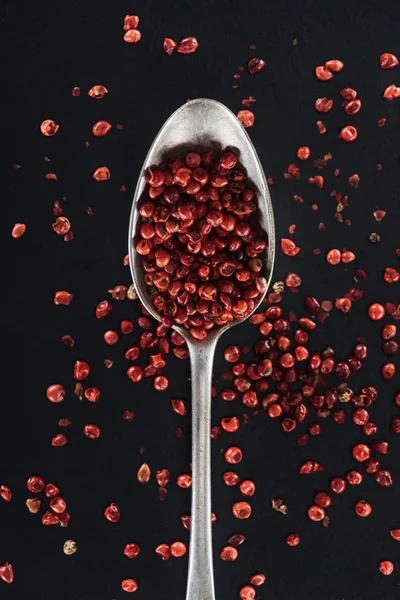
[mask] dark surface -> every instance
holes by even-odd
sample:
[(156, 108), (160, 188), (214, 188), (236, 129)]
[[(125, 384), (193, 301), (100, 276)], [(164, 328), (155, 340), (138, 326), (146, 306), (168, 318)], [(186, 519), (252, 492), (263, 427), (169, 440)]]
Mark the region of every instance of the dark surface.
[[(396, 266), (399, 218), (399, 100), (389, 103), (381, 97), (386, 86), (399, 80), (399, 70), (380, 71), (378, 57), (385, 50), (400, 55), (398, 2), (258, 2), (139, 0), (132, 2), (66, 2), (51, 4), (6, 3), (2, 19), (3, 59), (3, 161), (1, 237), (3, 241), (2, 392), (0, 483), (10, 485), (14, 496), (10, 505), (0, 501), (0, 564), (10, 560), (16, 573), (13, 586), (0, 581), (2, 599), (112, 600), (125, 597), (118, 582), (127, 577), (137, 578), (140, 598), (184, 599), (187, 557), (162, 563), (153, 550), (159, 542), (189, 541), (179, 517), (190, 508), (190, 491), (175, 487), (176, 476), (189, 470), (191, 437), (175, 438), (175, 427), (190, 421), (171, 412), (170, 398), (189, 398), (188, 362), (169, 360), (170, 389), (160, 395), (148, 380), (135, 387), (124, 374), (126, 339), (111, 349), (103, 344), (103, 332), (138, 314), (136, 304), (121, 302), (108, 322), (95, 320), (94, 308), (114, 285), (130, 283), (129, 271), (122, 266), (132, 194), (142, 161), (155, 134), (170, 113), (189, 98), (206, 96), (220, 100), (237, 112), (244, 97), (255, 95), (256, 125), (250, 133), (267, 172), (276, 182), (271, 188), (279, 239), (287, 236), (289, 224), (297, 223), (294, 239), (304, 252), (294, 260), (279, 254), (273, 281), (281, 280), (292, 270), (304, 279), (299, 296), (286, 291), (283, 305), (301, 314), (304, 295), (333, 300), (352, 287), (355, 267), (366, 269), (365, 298), (346, 315), (336, 312), (310, 336), (312, 350), (331, 343), (342, 358), (349, 354), (357, 336), (365, 336), (370, 350), (363, 370), (351, 378), (351, 387), (377, 383), (381, 396), (370, 412), (379, 429), (377, 438), (390, 440), (392, 453), (381, 462), (393, 473), (394, 487), (384, 490), (367, 475), (362, 486), (333, 499), (328, 529), (310, 522), (306, 513), (316, 491), (326, 489), (330, 478), (357, 467), (349, 451), (364, 436), (351, 421), (351, 406), (344, 406), (350, 420), (342, 428), (329, 419), (321, 421), (324, 433), (302, 450), (296, 447), (297, 432), (287, 435), (263, 411), (233, 436), (223, 435), (213, 446), (213, 506), (218, 518), (214, 531), (216, 599), (235, 598), (252, 573), (265, 572), (268, 583), (257, 591), (257, 598), (273, 600), (393, 600), (399, 596), (399, 549), (388, 530), (399, 526), (400, 450), (388, 427), (399, 382), (383, 383), (379, 369), (386, 360), (380, 349), (380, 324), (369, 321), (365, 313), (371, 301), (398, 301), (398, 287), (385, 284), (381, 277), (385, 266)], [(44, 527), (25, 507), (27, 477), (36, 473), (58, 485), (73, 517), (68, 529)], [(257, 484), (251, 519), (242, 523), (231, 516), (231, 504), (241, 498), (237, 489), (224, 487), (220, 476), (227, 468), (220, 450), (235, 442), (244, 449), (244, 459), (237, 471)], [(310, 144), (314, 160), (330, 151), (334, 157), (323, 173), (326, 185), (322, 191), (306, 182), (316, 172), (311, 163), (301, 164), (302, 180), (285, 182), (283, 175), (302, 144)], [(77, 358), (87, 360), (93, 369), (88, 383), (100, 386), (103, 395), (96, 406), (73, 396), (72, 365)], [(156, 483), (140, 486), (134, 474), (145, 460), (154, 471), (166, 466), (171, 472), (168, 497), (160, 504)], [(51, 231), (53, 200), (59, 200), (72, 223), (76, 240), (66, 244)], [(193, 56), (167, 56), (160, 47), (166, 35), (179, 39), (194, 34), (201, 46)], [(225, 336), (218, 349), (214, 376), (220, 380), (224, 364), (221, 348), (231, 342), (254, 343), (257, 329), (245, 324)], [(348, 118), (342, 111), (338, 91), (347, 85), (356, 88), (363, 103), (361, 114)], [(218, 556), (229, 535), (238, 532), (248, 537), (235, 564), (223, 563)], [(315, 66), (332, 57), (343, 60), (346, 69), (327, 83), (317, 81), (313, 73)], [(132, 46), (122, 42), (122, 23), (125, 13), (140, 15), (141, 43)], [(329, 268), (323, 257), (330, 247), (350, 247), (357, 255), (356, 263)], [(349, 194), (351, 228), (335, 222), (332, 189)], [(263, 57), (268, 65), (261, 74), (233, 81), (233, 74), (253, 56)], [(63, 405), (49, 405), (44, 390), (52, 382), (64, 382), (69, 392)], [(50, 447), (60, 417), (71, 418), (68, 447)], [(313, 477), (298, 477), (298, 466), (309, 457), (325, 464), (328, 470)], [(91, 126), (99, 118), (124, 125), (101, 139), (92, 137)], [(359, 141), (349, 146), (336, 139), (339, 128), (350, 122), (359, 127)], [(212, 419), (246, 412), (238, 400), (230, 406), (217, 398)], [(370, 519), (358, 519), (352, 507), (358, 498), (366, 498), (374, 507)], [(316, 97), (334, 97), (335, 106), (331, 114), (319, 116), (313, 106)], [(122, 515), (119, 525), (107, 523), (102, 514), (109, 502), (118, 502)], [(44, 138), (37, 128), (48, 117), (61, 125), (55, 138)], [(70, 307), (53, 306), (54, 291), (67, 289), (75, 295)], [(111, 181), (99, 184), (90, 179), (94, 168), (105, 164), (111, 169)], [(92, 421), (100, 426), (103, 434), (96, 442), (84, 438), (82, 426)], [(99, 102), (86, 96), (89, 87), (103, 83), (110, 93)], [(290, 507), (287, 517), (271, 510), (270, 498), (281, 496)], [(394, 560), (396, 572), (385, 579), (376, 568), (381, 559)], [(133, 541), (141, 545), (141, 554), (130, 562), (123, 554), (124, 544)], [(14, 222), (27, 223), (26, 237), (14, 241), (9, 234)], [(77, 540), (79, 551), (68, 558), (61, 547), (67, 538)], [(290, 549), (283, 540), (293, 530), (301, 535), (301, 546)], [(77, 340), (73, 350), (62, 345), (60, 336), (68, 333)], [(362, 179), (358, 190), (349, 187), (347, 178), (357, 172)], [(136, 413), (132, 424), (122, 421), (121, 414), (127, 407)], [(379, 225), (371, 214), (379, 207), (388, 213)], [(373, 245), (367, 239), (372, 230), (381, 234), (381, 244)], [(329, 132), (319, 136), (315, 122), (322, 118)], [(59, 181), (45, 181), (44, 174), (56, 171)], [(114, 358), (114, 369), (105, 369), (103, 359)], [(82, 87), (79, 99), (70, 95), (74, 85)], [(384, 129), (376, 127), (380, 117), (389, 118)], [(303, 205), (292, 201), (295, 193), (304, 196)], [(319, 221), (327, 223), (324, 231), (317, 230)], [(87, 216), (88, 205), (96, 214)], [(332, 176), (337, 166), (341, 177)]]

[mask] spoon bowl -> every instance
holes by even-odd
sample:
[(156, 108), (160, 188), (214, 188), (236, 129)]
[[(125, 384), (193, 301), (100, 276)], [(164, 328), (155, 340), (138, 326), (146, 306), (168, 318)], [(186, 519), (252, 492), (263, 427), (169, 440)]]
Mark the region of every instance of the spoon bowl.
[[(144, 278), (141, 262), (143, 258), (135, 249), (140, 223), (139, 204), (146, 191), (145, 170), (150, 167), (162, 165), (171, 157), (180, 157), (189, 152), (202, 153), (211, 150), (218, 152), (229, 150), (235, 153), (241, 166), (246, 171), (247, 181), (255, 194), (258, 210), (255, 217), (260, 234), (267, 242), (266, 250), (259, 256), (263, 261), (263, 269), (260, 274), (266, 279), (266, 289), (247, 318), (255, 312), (265, 297), (271, 280), (275, 256), (275, 230), (272, 206), (266, 179), (260, 161), (249, 137), (235, 115), (226, 106), (214, 100), (201, 98), (187, 102), (173, 113), (164, 124), (155, 139), (146, 157), (138, 182), (134, 196), (129, 228), (128, 244), (131, 273), (139, 299), (150, 314), (160, 322), (161, 316), (154, 305)], [(229, 328), (241, 323), (243, 319), (212, 328), (204, 340), (197, 340), (182, 326), (176, 324), (172, 327), (182, 335), (188, 346), (191, 366), (192, 396), (192, 499), (188, 579), (186, 600), (215, 600), (212, 555), (211, 520), (211, 467), (210, 448), (212, 367), (216, 344), (221, 335)]]
[[(134, 243), (136, 239), (140, 215), (137, 209), (138, 203), (145, 192), (147, 184), (143, 175), (147, 168), (160, 165), (173, 156), (179, 157), (190, 151), (202, 153), (211, 150), (218, 152), (229, 150), (235, 153), (241, 166), (245, 169), (248, 181), (255, 194), (258, 206), (257, 219), (261, 235), (268, 240), (267, 249), (260, 256), (264, 264), (262, 274), (266, 280), (268, 289), (272, 275), (275, 256), (275, 231), (272, 205), (266, 179), (259, 159), (251, 140), (235, 115), (226, 106), (214, 100), (201, 98), (188, 102), (176, 110), (163, 125), (155, 139), (146, 157), (134, 196), (129, 229), (129, 254), (132, 277), (140, 300), (154, 318), (161, 320), (160, 314), (154, 306), (146, 284), (143, 280), (141, 262), (143, 257), (135, 251)], [(206, 340), (195, 340), (184, 327), (176, 324), (172, 327), (182, 335), (187, 343), (199, 345), (207, 344), (211, 339), (218, 337), (229, 328), (242, 322), (242, 320), (235, 320), (225, 325), (217, 327), (209, 331)], [(265, 296), (265, 291), (252, 312), (256, 311)]]

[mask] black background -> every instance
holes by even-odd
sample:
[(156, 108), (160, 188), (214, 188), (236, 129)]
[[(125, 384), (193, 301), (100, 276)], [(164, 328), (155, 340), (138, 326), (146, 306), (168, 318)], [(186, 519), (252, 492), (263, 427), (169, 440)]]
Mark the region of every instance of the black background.
[[(351, 387), (376, 383), (381, 395), (370, 411), (372, 420), (380, 424), (377, 439), (389, 439), (392, 453), (381, 462), (393, 472), (394, 486), (385, 490), (366, 475), (363, 484), (334, 499), (328, 529), (310, 522), (306, 513), (316, 491), (328, 488), (329, 479), (357, 467), (350, 448), (365, 437), (350, 419), (341, 428), (330, 419), (322, 420), (323, 434), (301, 450), (296, 445), (297, 432), (288, 435), (262, 411), (235, 435), (224, 434), (213, 446), (213, 507), (218, 519), (214, 527), (216, 599), (236, 598), (251, 574), (262, 571), (268, 579), (257, 591), (257, 598), (272, 600), (393, 600), (399, 596), (399, 547), (389, 535), (390, 528), (399, 527), (399, 446), (388, 427), (399, 382), (383, 383), (379, 373), (385, 358), (380, 349), (380, 324), (367, 320), (367, 306), (374, 301), (399, 301), (398, 291), (381, 280), (385, 266), (396, 266), (399, 218), (399, 101), (385, 102), (381, 95), (388, 84), (399, 83), (399, 69), (382, 71), (378, 59), (383, 51), (400, 55), (398, 2), (185, 1), (155, 0), (76, 2), (5, 3), (2, 21), (3, 63), (2, 92), (3, 164), (1, 238), (3, 242), (2, 379), (0, 434), (0, 482), (13, 488), (13, 502), (0, 504), (0, 563), (12, 562), (16, 580), (9, 586), (0, 581), (2, 599), (112, 600), (125, 597), (119, 581), (130, 576), (138, 580), (140, 598), (184, 598), (187, 557), (162, 563), (153, 550), (160, 542), (189, 541), (179, 516), (190, 509), (190, 490), (180, 490), (174, 483), (176, 476), (189, 471), (190, 436), (177, 440), (174, 427), (190, 421), (171, 412), (170, 398), (189, 398), (188, 363), (171, 358), (167, 370), (171, 387), (163, 394), (155, 392), (149, 379), (136, 386), (125, 377), (124, 347), (138, 339), (138, 330), (111, 349), (103, 343), (103, 331), (139, 314), (136, 303), (118, 303), (109, 322), (95, 320), (94, 308), (114, 285), (130, 283), (129, 271), (122, 266), (132, 194), (144, 155), (165, 118), (187, 99), (203, 96), (219, 99), (237, 113), (243, 98), (254, 94), (255, 127), (249, 131), (268, 175), (276, 182), (271, 188), (279, 239), (287, 236), (289, 224), (298, 224), (293, 238), (303, 251), (292, 260), (278, 253), (274, 282), (293, 270), (303, 278), (299, 296), (286, 291), (283, 305), (301, 315), (304, 295), (335, 301), (352, 286), (355, 267), (367, 271), (364, 299), (346, 315), (333, 310), (329, 319), (310, 335), (312, 350), (332, 344), (341, 358), (349, 354), (357, 336), (365, 336), (370, 350), (363, 370), (350, 378)], [(44, 527), (25, 507), (27, 477), (36, 473), (58, 485), (73, 517), (68, 529)], [(237, 471), (257, 484), (251, 520), (240, 522), (232, 517), (231, 505), (241, 497), (237, 489), (225, 487), (220, 477), (227, 467), (220, 450), (234, 443), (244, 448), (244, 459)], [(296, 183), (282, 178), (300, 145), (310, 144), (314, 160), (332, 152), (322, 191), (306, 181), (317, 173), (310, 162), (301, 165), (302, 179)], [(87, 383), (100, 386), (103, 395), (96, 406), (73, 396), (72, 366), (76, 359), (88, 360), (93, 370)], [(167, 466), (171, 473), (168, 497), (160, 504), (155, 480), (144, 486), (135, 481), (137, 468), (146, 460), (154, 471)], [(215, 377), (219, 382), (224, 366), (222, 347), (233, 342), (254, 343), (257, 329), (246, 323), (226, 335), (217, 350)], [(161, 47), (165, 35), (178, 39), (195, 34), (201, 45), (193, 56), (166, 56)], [(53, 201), (59, 200), (74, 229), (75, 241), (66, 244), (51, 230)], [(218, 554), (229, 536), (238, 531), (248, 536), (235, 563), (222, 563)], [(347, 85), (357, 89), (364, 106), (356, 117), (345, 116), (338, 91)], [(323, 257), (331, 247), (350, 247), (357, 255), (356, 263), (330, 268)], [(314, 67), (333, 57), (345, 62), (344, 71), (325, 84), (314, 77)], [(122, 42), (124, 15), (139, 14), (142, 39), (136, 46)], [(334, 110), (322, 118), (329, 130), (321, 137), (316, 128), (315, 98), (325, 96), (334, 98)], [(264, 72), (235, 81), (232, 75), (254, 55), (267, 60)], [(50, 443), (60, 417), (71, 418), (69, 446), (54, 449)], [(350, 206), (343, 215), (353, 223), (347, 227), (335, 221), (333, 189), (349, 195)], [(246, 412), (238, 399), (230, 405), (218, 398), (214, 401), (213, 424), (222, 417)], [(52, 406), (45, 398), (47, 385), (61, 381), (69, 390), (64, 404)], [(308, 458), (321, 461), (328, 470), (313, 477), (298, 477), (298, 466)], [(90, 127), (99, 119), (124, 124), (121, 131), (114, 127), (105, 138), (94, 138)], [(359, 127), (359, 140), (348, 146), (336, 138), (341, 127), (350, 123)], [(118, 526), (105, 521), (102, 511), (111, 502), (118, 502), (122, 515)], [(352, 506), (361, 497), (374, 506), (370, 519), (358, 519)], [(75, 295), (69, 308), (53, 306), (53, 294), (63, 288)], [(61, 125), (53, 139), (40, 135), (39, 124), (49, 118)], [(102, 427), (101, 439), (92, 442), (83, 436), (83, 424), (92, 422)], [(110, 182), (95, 183), (90, 174), (102, 164), (111, 168)], [(87, 91), (95, 84), (105, 85), (110, 92), (101, 102), (88, 98)], [(281, 496), (290, 507), (286, 517), (271, 510), (270, 498)], [(390, 577), (383, 577), (376, 567), (382, 559), (392, 559), (397, 571)], [(142, 553), (130, 562), (123, 554), (124, 544), (137, 541)], [(27, 223), (27, 234), (19, 241), (9, 235), (15, 221)], [(68, 538), (76, 540), (80, 549), (72, 556), (63, 555), (62, 544)], [(283, 540), (293, 530), (301, 535), (301, 545), (290, 549)], [(70, 334), (77, 340), (73, 350), (60, 343), (61, 335)], [(350, 188), (347, 178), (357, 172), (361, 178), (359, 189)], [(388, 213), (379, 225), (371, 214), (379, 207)], [(136, 412), (132, 424), (121, 420), (125, 408)], [(381, 243), (374, 245), (367, 240), (373, 230), (381, 234)], [(56, 172), (59, 181), (45, 181), (45, 172)], [(79, 99), (70, 94), (74, 85), (82, 88)], [(115, 360), (113, 369), (104, 368), (105, 357)], [(389, 119), (384, 129), (376, 126), (381, 117)], [(304, 204), (293, 202), (295, 193), (304, 196)], [(317, 230), (322, 220), (327, 229)]]

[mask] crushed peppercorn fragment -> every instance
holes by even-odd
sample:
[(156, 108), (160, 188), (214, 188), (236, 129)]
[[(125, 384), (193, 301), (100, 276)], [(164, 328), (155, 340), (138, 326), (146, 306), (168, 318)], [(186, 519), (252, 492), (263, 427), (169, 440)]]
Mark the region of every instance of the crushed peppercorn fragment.
[(0, 566), (0, 578), (5, 582), (9, 584), (13, 583), (14, 577), (14, 571), (12, 566), (9, 562), (5, 562), (4, 564)]

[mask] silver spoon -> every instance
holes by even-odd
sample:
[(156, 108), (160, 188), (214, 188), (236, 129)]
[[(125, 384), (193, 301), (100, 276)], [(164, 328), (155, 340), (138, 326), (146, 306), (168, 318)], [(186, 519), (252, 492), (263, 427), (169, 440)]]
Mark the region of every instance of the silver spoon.
[[(129, 253), (131, 273), (140, 301), (155, 319), (160, 320), (160, 316), (153, 303), (143, 279), (142, 258), (135, 250), (134, 242), (140, 222), (138, 203), (147, 188), (143, 174), (146, 168), (162, 164), (167, 158), (180, 157), (190, 151), (205, 152), (212, 149), (219, 151), (228, 149), (234, 151), (247, 173), (247, 178), (257, 198), (259, 227), (268, 241), (265, 255), (261, 257), (264, 263), (263, 275), (267, 282), (267, 290), (271, 280), (275, 254), (275, 232), (273, 212), (267, 184), (260, 161), (248, 135), (234, 114), (226, 106), (214, 100), (202, 98), (190, 101), (175, 111), (167, 120), (156, 137), (145, 159), (134, 196), (129, 229)], [(206, 339), (202, 341), (194, 339), (184, 327), (175, 324), (174, 329), (184, 337), (190, 353), (192, 400), (192, 489), (189, 563), (186, 600), (215, 600), (212, 554), (211, 511), (211, 461), (210, 450), (212, 369), (215, 349), (220, 336), (228, 329), (242, 321), (234, 321), (209, 331)], [(258, 307), (265, 296), (266, 291), (254, 309)]]

